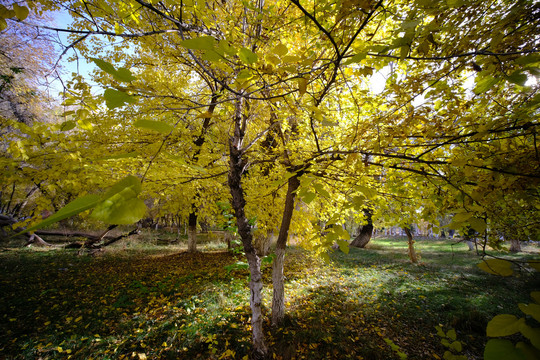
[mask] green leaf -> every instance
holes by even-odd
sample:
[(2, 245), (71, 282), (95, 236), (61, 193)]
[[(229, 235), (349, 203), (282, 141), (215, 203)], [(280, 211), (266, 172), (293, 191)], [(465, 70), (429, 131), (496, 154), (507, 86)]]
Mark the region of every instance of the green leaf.
[(80, 213), (89, 209), (97, 205), (101, 200), (100, 195), (88, 195), (77, 199), (69, 203), (57, 212), (41, 222), (33, 226), (18, 234), (17, 235), (27, 232), (30, 232), (47, 226), (62, 220)]
[(540, 63), (540, 54), (530, 54), (519, 58), (516, 60), (514, 61), (518, 64), (523, 65), (527, 65), (535, 63)]
[(460, 7), (463, 5), (464, 5), (465, 1), (463, 0), (447, 0), (447, 4), (449, 8), (453, 8)]
[(106, 89), (104, 93), (104, 97), (106, 101), (106, 104), (109, 109), (113, 109), (115, 108), (124, 106), (126, 104), (132, 104), (136, 102), (136, 98), (122, 91), (117, 90), (113, 89)]
[(452, 349), (456, 351), (457, 352), (461, 352), (462, 350), (462, 345), (460, 341), (455, 341), (450, 344), (450, 349)]
[(128, 176), (121, 180), (115, 184), (104, 194), (103, 199), (107, 199), (119, 193), (128, 189), (136, 195), (140, 194), (142, 187), (140, 180), (136, 177), (132, 175), (128, 175)]
[(487, 343), (484, 352), (484, 360), (524, 360), (523, 354), (519, 350), (514, 347), (513, 343), (508, 340), (498, 339), (490, 339)]
[(453, 222), (460, 223), (465, 221), (471, 218), (473, 215), (472, 213), (462, 212), (463, 213), (458, 213), (453, 216), (452, 221)]
[(133, 158), (138, 156), (140, 154), (136, 151), (128, 153), (124, 153), (108, 156), (101, 159), (105, 160), (112, 160), (129, 158)]
[(179, 42), (179, 44), (185, 48), (193, 50), (213, 50), (215, 45), (215, 39), (211, 36), (201, 36), (203, 37), (198, 37), (184, 40)]
[(446, 333), (446, 337), (447, 337), (452, 340), (455, 341), (457, 339), (457, 335), (455, 329), (451, 329)]
[(317, 196), (316, 193), (308, 191), (302, 197), (302, 201), (307, 204), (311, 203), (316, 197)]
[(491, 274), (502, 276), (511, 276), (513, 273), (512, 264), (508, 261), (500, 259), (487, 259), (489, 260), (484, 260), (477, 266), (482, 270)]
[(258, 56), (250, 50), (244, 47), (239, 50), (238, 55), (241, 61), (248, 65), (255, 64), (258, 60)]
[(529, 344), (522, 342), (518, 342), (515, 347), (519, 350), (524, 354), (525, 359), (530, 360), (535, 360), (540, 359), (540, 350), (534, 347)]
[(531, 341), (531, 343), (535, 348), (540, 349), (540, 328), (533, 328), (525, 324), (521, 327), (521, 332), (525, 337)]
[(478, 218), (470, 218), (469, 221), (469, 223), (474, 230), (481, 234), (484, 233), (487, 227), (485, 220)]
[(107, 73), (111, 75), (117, 80), (123, 82), (130, 82), (136, 79), (132, 74), (130, 70), (124, 67), (120, 67), (117, 71), (114, 66), (110, 63), (101, 59), (95, 58), (90, 58), (100, 69)]
[(281, 57), (287, 54), (288, 52), (288, 47), (281, 43), (279, 44), (273, 48), (272, 53)]
[(500, 79), (492, 76), (488, 76), (481, 78), (477, 77), (477, 84), (475, 88), (473, 90), (474, 93), (478, 95), (483, 93), (487, 91), (492, 87), (499, 82)]
[(518, 70), (509, 75), (506, 79), (510, 82), (521, 86), (524, 86), (527, 81), (527, 75)]
[(318, 183), (314, 183), (313, 186), (317, 193), (323, 197), (330, 199), (331, 197), (327, 190), (325, 189), (324, 189), (323, 185)]
[(524, 322), (524, 318), (517, 318), (516, 316), (507, 314), (502, 314), (494, 317), (488, 324), (486, 329), (486, 333), (488, 337), (498, 337), (512, 335), (520, 331), (520, 327)]
[(113, 76), (116, 80), (124, 82), (130, 82), (137, 79), (135, 76), (133, 76), (130, 70), (124, 67), (120, 67), (117, 72), (113, 74)]
[(307, 79), (301, 77), (297, 79), (298, 84), (298, 88), (300, 96), (304, 95), (306, 93), (307, 89)]
[(96, 58), (90, 58), (100, 69), (109, 74), (113, 75), (116, 71), (115, 67), (110, 63), (104, 60)]
[(361, 62), (363, 60), (367, 57), (367, 53), (358, 53), (353, 56), (347, 61), (346, 61), (345, 65), (349, 65), (348, 64)]
[(111, 224), (123, 225), (126, 224), (131, 224), (141, 219), (146, 214), (146, 206), (143, 201), (137, 198), (141, 190), (141, 184), (139, 179), (133, 176), (128, 176), (116, 184), (109, 190), (105, 194), (101, 203), (97, 205), (91, 215), (92, 218)]
[(532, 298), (535, 302), (535, 303), (540, 304), (540, 291), (532, 291), (534, 292), (530, 292), (532, 293), (530, 294)]
[(15, 17), (16, 15), (15, 11), (9, 9), (3, 5), (0, 4), (0, 17), (5, 19)]
[(325, 263), (330, 263), (330, 257), (328, 253), (326, 252), (321, 253), (320, 255)]
[(366, 186), (362, 185), (356, 185), (354, 189), (364, 194), (366, 197), (367, 198), (371, 200), (372, 199), (377, 195), (377, 192), (374, 190)]
[(19, 4), (15, 3), (13, 5), (13, 11), (14, 11), (17, 18), (21, 21), (25, 20), (28, 16), (29, 14), (29, 10), (27, 7), (18, 5)]
[(441, 338), (445, 338), (446, 336), (446, 335), (443, 330), (441, 326), (437, 326), (435, 327), (437, 331), (437, 335), (441, 337)]
[(66, 121), (62, 123), (60, 127), (60, 131), (67, 131), (71, 130), (76, 127), (76, 123), (77, 122), (69, 120), (71, 121)]
[(518, 305), (521, 311), (527, 315), (528, 315), (532, 316), (535, 320), (540, 321), (540, 305), (534, 303), (526, 304), (521, 303)]
[(233, 56), (237, 54), (238, 50), (230, 45), (226, 40), (220, 40), (218, 44), (218, 46), (219, 50), (226, 54), (230, 56)]
[(5, 19), (6, 18), (0, 17), (0, 31), (2, 31), (6, 29), (7, 27), (7, 23)]
[(163, 122), (150, 120), (139, 120), (134, 123), (134, 126), (155, 131), (166, 134), (170, 133), (174, 128), (172, 125)]
[(337, 244), (338, 244), (339, 248), (343, 253), (348, 254), (349, 252), (349, 245), (347, 241), (339, 239), (340, 240), (336, 240)]
[(217, 62), (223, 59), (223, 55), (213, 50), (208, 50), (203, 53), (201, 57), (204, 60), (215, 62)]

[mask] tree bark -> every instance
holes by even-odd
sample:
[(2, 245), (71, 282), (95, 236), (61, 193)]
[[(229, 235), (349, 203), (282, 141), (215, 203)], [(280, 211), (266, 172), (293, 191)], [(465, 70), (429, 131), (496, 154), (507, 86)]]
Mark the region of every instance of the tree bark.
[(418, 263), (418, 258), (416, 252), (414, 248), (414, 242), (412, 234), (409, 228), (405, 227), (403, 228), (407, 236), (408, 240), (408, 254), (412, 263)]
[(250, 274), (250, 305), (252, 313), (252, 345), (253, 343), (252, 356), (253, 359), (265, 359), (268, 352), (264, 337), (263, 327), (262, 304), (262, 287), (263, 289), (261, 266), (261, 259), (254, 248), (251, 227), (245, 212), (245, 205), (246, 203), (243, 190), (241, 183), (242, 176), (248, 164), (243, 154), (242, 147), (245, 131), (245, 119), (243, 116), (244, 98), (240, 97), (236, 99), (234, 126), (234, 133), (229, 142), (229, 163), (228, 184), (232, 199), (231, 203), (236, 219), (238, 230), (243, 246), (249, 266)]
[(286, 247), (291, 220), (293, 215), (296, 192), (300, 184), (299, 177), (301, 176), (297, 173), (288, 180), (288, 186), (282, 220), (276, 246), (275, 254), (276, 256), (273, 261), (272, 276), (273, 288), (272, 311), (272, 325), (276, 326), (282, 323), (285, 315), (284, 272), (284, 260)]
[(521, 252), (521, 243), (520, 241), (515, 239), (511, 239), (510, 242), (511, 245), (510, 246), (509, 251), (514, 253)]
[(189, 214), (188, 225), (188, 252), (196, 252), (197, 250), (197, 215), (194, 211)]
[(350, 245), (352, 247), (364, 248), (368, 244), (371, 239), (373, 233), (372, 210), (368, 208), (364, 209), (364, 211), (366, 218), (367, 223), (361, 227), (359, 234), (355, 238)]

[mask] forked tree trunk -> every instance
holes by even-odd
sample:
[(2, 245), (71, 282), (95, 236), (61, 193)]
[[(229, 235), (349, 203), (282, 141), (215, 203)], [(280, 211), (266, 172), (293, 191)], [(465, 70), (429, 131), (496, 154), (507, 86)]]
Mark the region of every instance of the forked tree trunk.
[(197, 215), (194, 211), (189, 214), (188, 223), (188, 252), (196, 252), (197, 250)]
[(284, 274), (284, 260), (288, 234), (293, 213), (296, 191), (300, 184), (298, 172), (297, 174), (288, 179), (288, 187), (282, 221), (276, 245), (275, 255), (276, 256), (273, 261), (272, 276), (273, 288), (272, 311), (272, 325), (276, 326), (282, 323), (284, 319), (285, 313)]
[(408, 240), (408, 254), (412, 263), (418, 263), (418, 259), (414, 246), (414, 242), (412, 234), (409, 228), (405, 227), (403, 228), (407, 236)]
[(262, 290), (263, 286), (261, 268), (261, 259), (254, 248), (252, 234), (248, 219), (245, 213), (245, 205), (246, 203), (243, 190), (241, 183), (242, 175), (247, 167), (247, 162), (244, 158), (242, 146), (245, 133), (245, 119), (243, 116), (244, 99), (240, 96), (236, 101), (234, 125), (234, 134), (229, 141), (229, 165), (228, 184), (232, 199), (231, 203), (235, 214), (238, 229), (249, 266), (251, 280), (249, 284), (250, 290), (250, 304), (252, 315), (252, 359), (265, 359), (268, 352), (264, 337), (263, 327), (262, 304)]
[(364, 211), (366, 218), (367, 223), (361, 227), (359, 234), (355, 238), (350, 245), (352, 247), (364, 248), (368, 244), (372, 237), (373, 231), (372, 210), (368, 208), (364, 209)]

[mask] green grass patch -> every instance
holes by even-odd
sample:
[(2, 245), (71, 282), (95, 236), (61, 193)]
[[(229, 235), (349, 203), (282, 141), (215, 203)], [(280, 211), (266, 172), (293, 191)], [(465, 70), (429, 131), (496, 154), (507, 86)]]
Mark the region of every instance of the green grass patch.
[[(149, 241), (121, 243), (97, 256), (76, 256), (76, 251), (66, 250), (37, 251), (25, 249), (0, 252), (0, 334), (0, 354), (6, 359), (211, 359), (241, 359), (249, 353), (251, 338), (248, 281), (247, 270), (229, 266), (243, 258), (222, 250), (214, 238), (202, 243), (200, 253), (190, 254), (183, 252), (183, 244), (160, 245)], [(517, 303), (529, 301), (529, 291), (540, 289), (540, 278), (534, 273), (520, 271), (512, 278), (503, 278), (483, 273), (476, 266), (480, 259), (463, 244), (454, 244), (450, 241), (420, 240), (415, 244), (421, 256), (422, 265), (412, 265), (408, 260), (406, 239), (374, 239), (367, 249), (351, 249), (349, 254), (334, 252), (328, 265), (297, 248), (290, 248), (285, 260), (287, 316), (284, 326), (273, 329), (269, 323), (271, 292), (271, 268), (267, 265), (264, 271), (265, 327), (270, 349), (277, 359), (399, 359), (387, 340), (391, 340), (410, 359), (442, 358), (444, 351), (434, 326), (441, 324), (447, 329), (455, 328), (464, 346), (463, 353), (471, 359), (481, 359), (485, 340), (485, 325), (494, 315), (502, 313), (520, 314)], [(534, 257), (535, 252), (517, 255), (525, 258)]]

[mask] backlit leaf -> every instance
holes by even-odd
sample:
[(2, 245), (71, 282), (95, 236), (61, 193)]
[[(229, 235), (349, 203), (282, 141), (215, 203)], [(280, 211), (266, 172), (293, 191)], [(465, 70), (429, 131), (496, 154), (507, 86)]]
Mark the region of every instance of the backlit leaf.
[(167, 123), (162, 122), (158, 121), (148, 120), (139, 120), (134, 123), (136, 127), (155, 131), (166, 134), (170, 133), (174, 128), (174, 127)]
[(126, 82), (130, 82), (137, 79), (131, 72), (130, 70), (124, 67), (120, 67), (113, 75), (114, 78), (119, 81)]
[(474, 93), (478, 95), (483, 93), (487, 91), (500, 81), (499, 80), (499, 79), (492, 76), (487, 76), (483, 78), (477, 78), (477, 83), (473, 91)]
[(14, 11), (17, 18), (18, 19), (21, 21), (25, 20), (27, 18), (29, 14), (29, 10), (27, 7), (18, 5), (17, 3), (13, 3), (13, 11)]
[(306, 93), (307, 87), (307, 80), (304, 78), (302, 77), (297, 79), (298, 84), (298, 88), (300, 96), (301, 96)]
[(279, 44), (273, 48), (272, 53), (273, 53), (281, 57), (287, 54), (288, 52), (288, 47), (281, 43)]
[(71, 121), (66, 121), (62, 123), (60, 127), (60, 131), (67, 131), (71, 130), (76, 127), (76, 123), (77, 122), (69, 120)]
[(527, 315), (528, 315), (532, 316), (535, 320), (540, 321), (540, 305), (538, 304), (531, 303), (529, 304), (525, 304), (521, 303), (518, 305), (521, 311)]
[(339, 239), (335, 241), (338, 243), (339, 248), (343, 253), (348, 254), (350, 249), (349, 250), (349, 245), (347, 241)]
[(312, 192), (306, 192), (302, 197), (302, 201), (307, 204), (311, 203), (316, 197), (316, 193)]
[(487, 325), (486, 332), (487, 336), (492, 337), (498, 337), (511, 335), (519, 332), (521, 323), (524, 323), (524, 319), (518, 319), (515, 315), (503, 314), (495, 316)]
[(455, 222), (463, 222), (471, 218), (474, 215), (471, 213), (464, 212), (462, 213), (458, 213), (453, 216), (452, 221)]
[(468, 221), (472, 228), (476, 231), (481, 234), (485, 232), (487, 227), (485, 220), (478, 218), (470, 218)]
[(507, 77), (507, 81), (522, 86), (524, 86), (527, 81), (527, 75), (526, 75), (520, 71), (515, 71)]
[(185, 48), (195, 50), (213, 50), (215, 45), (215, 39), (211, 36), (201, 36), (203, 37), (198, 37), (184, 40), (179, 42), (179, 44)]
[(361, 52), (363, 53), (358, 53), (351, 57), (346, 63), (347, 64), (353, 63), (357, 63), (363, 60), (367, 57), (367, 53)]
[(31, 227), (20, 233), (30, 232), (47, 226), (72, 216), (76, 215), (93, 207), (97, 205), (101, 200), (100, 195), (88, 195), (77, 199), (69, 203), (57, 212), (41, 222)]
[(248, 65), (255, 64), (258, 60), (258, 59), (257, 55), (250, 50), (244, 47), (239, 50), (238, 55), (241, 61)]
[(375, 190), (363, 185), (356, 185), (355, 188), (358, 191), (362, 193), (369, 199), (373, 199), (377, 194), (377, 193)]
[(540, 349), (540, 328), (534, 328), (525, 324), (520, 328), (522, 334), (528, 339), (529, 339), (531, 343), (535, 348)]
[(488, 273), (501, 276), (511, 276), (513, 273), (512, 264), (508, 261), (500, 259), (487, 259), (489, 260), (484, 260), (480, 263), (478, 265), (479, 268)]
[(104, 60), (96, 58), (90, 58), (100, 69), (111, 75), (115, 73), (116, 71), (115, 67), (110, 63)]
[(126, 224), (131, 224), (141, 219), (146, 214), (146, 206), (143, 201), (137, 198), (141, 190), (141, 184), (139, 179), (133, 176), (128, 176), (116, 184), (109, 190), (105, 194), (102, 201), (94, 210), (91, 215), (92, 218), (111, 224), (115, 224), (119, 225)]
[(117, 90), (113, 89), (106, 89), (104, 93), (104, 97), (106, 101), (106, 104), (109, 109), (113, 109), (119, 107), (121, 107), (127, 104), (132, 104), (136, 102), (136, 98), (122, 91)]
[(518, 64), (523, 65), (527, 65), (535, 63), (540, 63), (540, 54), (530, 54), (519, 58), (516, 60), (514, 61)]

